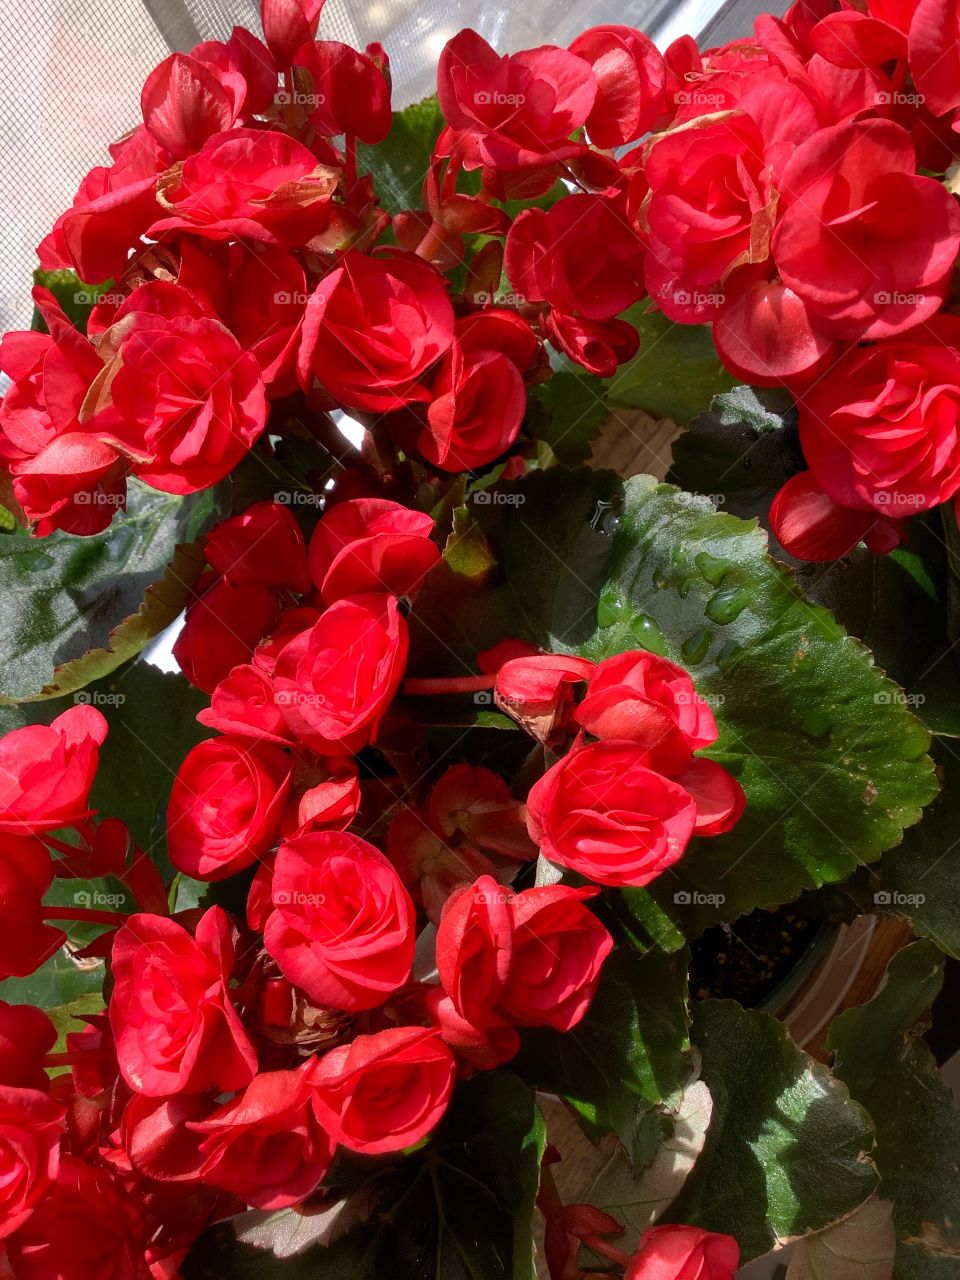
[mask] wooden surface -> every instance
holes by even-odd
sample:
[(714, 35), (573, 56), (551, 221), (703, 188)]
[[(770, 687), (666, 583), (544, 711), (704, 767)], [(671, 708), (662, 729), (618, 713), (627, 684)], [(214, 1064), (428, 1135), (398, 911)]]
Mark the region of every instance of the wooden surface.
[(670, 463), (671, 444), (683, 429), (669, 419), (655, 420), (641, 410), (615, 409), (594, 445), (592, 462), (594, 466), (616, 470), (623, 478), (646, 472), (661, 480), (665, 479)]

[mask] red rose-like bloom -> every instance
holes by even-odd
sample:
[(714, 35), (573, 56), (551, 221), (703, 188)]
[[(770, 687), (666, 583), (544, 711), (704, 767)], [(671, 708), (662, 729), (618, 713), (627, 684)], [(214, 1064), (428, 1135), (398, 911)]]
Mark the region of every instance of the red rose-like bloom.
[(289, 790), (292, 766), (290, 754), (276, 745), (225, 736), (201, 742), (190, 751), (180, 767), (172, 789), (167, 814), (168, 845), (171, 861), (178, 870), (204, 881), (217, 881), (244, 869), (270, 848), (278, 833), (281, 814)]
[(585, 123), (597, 96), (597, 80), (589, 64), (573, 54), (550, 45), (501, 57), (474, 31), (466, 28), (446, 44), (438, 64), (438, 98), (456, 146), (462, 151), (466, 168), (488, 166), (502, 171), (552, 165), (583, 152), (583, 144), (570, 141), (570, 136)]
[(960, 318), (939, 314), (917, 329), (869, 347), (851, 350), (799, 400), (801, 445), (811, 470), (794, 477), (781, 489), (771, 509), (772, 528), (787, 550), (801, 558), (820, 562), (844, 555), (863, 538), (877, 552), (889, 551), (901, 538), (901, 520), (949, 500), (960, 490)]
[(122, 275), (130, 252), (161, 211), (157, 201), (157, 178), (170, 164), (170, 157), (142, 125), (120, 141), (110, 145), (109, 150), (114, 162), (111, 166), (94, 168), (82, 180), (71, 207), (58, 218), (51, 232), (38, 246), (38, 257), (45, 270), (73, 269), (81, 281), (98, 282)]
[(440, 981), (461, 1018), (475, 1027), (480, 1027), (497, 1018), (496, 1009), (510, 973), (513, 944), (513, 916), (510, 904), (513, 893), (489, 876), (481, 876), (473, 885), (464, 889), (449, 900), (439, 925), (436, 944), (437, 964)]
[(956, 0), (919, 0), (909, 25), (909, 62), (915, 85), (926, 107), (937, 116), (943, 115), (960, 105), (960, 6)]
[(109, 525), (115, 512), (126, 506), (126, 467), (114, 449), (91, 436), (80, 432), (71, 432), (57, 438), (35, 456), (11, 466), (14, 494), (34, 528), (35, 536), (43, 537), (57, 529), (80, 535), (99, 533)]
[(500, 1011), (506, 1019), (525, 1026), (548, 1026), (565, 1033), (583, 1018), (596, 992), (604, 960), (613, 948), (613, 938), (592, 912), (583, 904), (599, 890), (554, 885), (529, 888), (514, 896), (510, 904), (513, 921), (513, 942), (509, 976), (500, 997)]
[(429, 539), (435, 525), (431, 516), (389, 500), (377, 498), (356, 498), (339, 503), (323, 515), (311, 538), (309, 552), (310, 572), (325, 604), (332, 604), (335, 600), (364, 593), (386, 592), (396, 596), (412, 594), (440, 557), (439, 547)]
[[(526, 302), (546, 302), (565, 315), (575, 314), (593, 320), (606, 320), (619, 314), (644, 294), (643, 246), (621, 210), (605, 195), (575, 194), (556, 202), (549, 210), (525, 209), (514, 221), (506, 241), (505, 268), (513, 286)], [(584, 251), (588, 244), (603, 245), (603, 253)]]
[(264, 943), (285, 976), (318, 1004), (351, 1012), (377, 1007), (409, 979), (415, 946), (414, 907), (394, 867), (375, 847), (356, 836), (339, 831), (313, 832), (281, 845), (276, 858), (271, 887), (273, 909), (264, 926)]
[(378, 725), (404, 674), (408, 645), (407, 625), (400, 613), (395, 596), (367, 594), (337, 601), (324, 612), (314, 626), (291, 639), (280, 652), (274, 670), (275, 697), (288, 725), (300, 740), (318, 752), (333, 755), (350, 754), (374, 740)]
[(42, 899), (54, 879), (54, 869), (50, 854), (40, 840), (32, 836), (16, 836), (8, 832), (0, 832), (0, 978), (30, 975), (67, 941), (63, 931), (44, 922)]
[(159, 237), (162, 232), (183, 231), (214, 240), (243, 239), (290, 246), (302, 245), (327, 226), (330, 199), (337, 182), (337, 171), (320, 163), (313, 151), (283, 131), (239, 128), (210, 137), (201, 150), (167, 173), (160, 185), (160, 199), (172, 215), (154, 222), (149, 235)]
[(885, 517), (902, 518), (947, 501), (960, 490), (960, 317), (942, 315), (899, 337), (848, 352), (800, 401), (800, 438), (805, 458), (824, 490), (841, 506), (872, 508)]
[(845, 339), (880, 338), (897, 334), (929, 318), (941, 305), (960, 244), (960, 207), (939, 181), (915, 175), (916, 159), (909, 133), (893, 121), (874, 119), (841, 124), (818, 132), (799, 147), (784, 169), (780, 197), (784, 209), (773, 238), (773, 253), (783, 281), (803, 300), (825, 332)]
[(616, 887), (647, 885), (681, 857), (694, 830), (697, 814), (696, 804), (684, 787), (649, 768), (647, 751), (633, 743), (614, 740), (590, 744), (567, 754), (536, 783), (528, 795), (528, 823), (531, 836), (548, 859), (570, 868), (599, 883)]
[(205, 537), (204, 550), (207, 563), (235, 587), (251, 582), (280, 590), (287, 589), (300, 593), (309, 591), (310, 583), (304, 539), (298, 524), (288, 508), (275, 502), (261, 502), (251, 506), (242, 513), (220, 523)]
[(199, 1151), (203, 1159), (198, 1172), (202, 1179), (261, 1209), (282, 1209), (302, 1200), (316, 1189), (330, 1165), (334, 1145), (328, 1133), (316, 1122), (311, 1105), (311, 1093), (302, 1070), (260, 1073), (239, 1096), (224, 1104), (207, 1119), (190, 1123), (188, 1127), (202, 1138)]
[(693, 1226), (665, 1224), (651, 1228), (644, 1233), (623, 1280), (732, 1280), (739, 1263), (739, 1246), (732, 1236), (710, 1232)]
[(508, 448), (519, 434), (526, 410), (526, 389), (523, 375), (534, 361), (540, 345), (529, 325), (514, 313), (495, 308), (469, 316), (458, 322), (455, 342), (441, 365), (432, 386), (433, 399), (427, 411), (427, 422), (416, 443), (427, 460), (446, 471), (472, 470), (489, 464)]
[(477, 1029), (506, 1023), (568, 1030), (581, 1020), (595, 993), (603, 962), (614, 944), (608, 932), (583, 903), (598, 891), (557, 885), (529, 889), (517, 894), (486, 875), (450, 899), (437, 931), (437, 961), (440, 980), (460, 1018)]
[(178, 51), (162, 61), (147, 77), (141, 95), (141, 104), (146, 128), (174, 160), (180, 160), (201, 148), (208, 138), (231, 127), (236, 116), (235, 103), (213, 69), (197, 58)]
[(454, 318), (443, 275), (423, 260), (412, 256), (371, 257), (348, 253), (337, 268), (323, 278), (307, 304), (297, 367), (303, 388), (309, 389), (315, 379), (345, 407), (377, 412), (396, 409), (431, 398), (423, 380), (432, 365), (448, 350), (453, 336)]
[(304, 82), (310, 121), (320, 134), (331, 137), (342, 134), (353, 135), (370, 146), (382, 142), (390, 131), (392, 119), (389, 82), (380, 67), (372, 58), (338, 41), (316, 41), (303, 46), (297, 53), (295, 83), (299, 86)]
[(55, 1277), (68, 1277), (72, 1280), (151, 1280), (144, 1254), (148, 1243), (148, 1232), (139, 1210), (107, 1168), (90, 1166), (75, 1156), (63, 1156), (56, 1183), (23, 1228), (6, 1244), (16, 1280), (51, 1280)]
[(40, 1009), (31, 1005), (12, 1005), (0, 1000), (0, 1084), (20, 1088), (49, 1091), (50, 1079), (42, 1066), (44, 1057), (53, 1047), (57, 1039), (57, 1030), (48, 1016)]
[(265, 40), (279, 68), (288, 67), (301, 46), (315, 37), (324, 0), (261, 0), (260, 7), (261, 23)]
[(697, 692), (689, 674), (681, 667), (666, 659), (645, 651), (630, 651), (602, 661), (590, 677), (585, 698), (574, 713), (577, 722), (596, 738), (629, 740), (647, 750), (651, 767), (670, 775), (680, 772), (689, 764), (693, 751), (711, 745), (718, 737), (717, 726), (709, 706)]
[(235, 585), (213, 574), (201, 576), (195, 587), (196, 596), (188, 606), (185, 623), (173, 647), (173, 653), (183, 673), (192, 684), (209, 694), (237, 666), (248, 661), (262, 638), (272, 629), (280, 611), (280, 602), (274, 590), (254, 581), (246, 581)]
[(88, 799), (99, 761), (99, 748), (107, 734), (107, 722), (99, 710), (86, 706), (74, 706), (55, 718), (49, 726), (28, 726), (9, 732), (0, 739), (0, 830), (20, 834), (46, 831), (74, 824), (89, 815)]
[(723, 120), (664, 134), (652, 147), (643, 171), (652, 191), (647, 216), (651, 244), (646, 259), (646, 283), (651, 296), (671, 319), (687, 322), (713, 319), (719, 312), (722, 295), (721, 283), (731, 266), (749, 253), (756, 222), (762, 222), (773, 198), (771, 175), (765, 159), (763, 138), (755, 121), (749, 116), (737, 114)]
[(528, 732), (544, 743), (552, 746), (561, 741), (570, 726), (576, 688), (590, 678), (595, 666), (591, 661), (573, 656), (554, 654), (543, 654), (509, 660), (498, 670), (494, 692), (497, 706), (520, 723)]
[(200, 723), (221, 733), (259, 739), (284, 745), (293, 742), (293, 737), (275, 700), (275, 694), (271, 679), (261, 670), (252, 664), (240, 664), (235, 667), (216, 685), (211, 696), (211, 705), (199, 712), (197, 718)]
[(591, 28), (576, 38), (570, 46), (570, 52), (590, 63), (597, 79), (599, 88), (596, 101), (586, 121), (586, 128), (592, 144), (602, 148), (614, 148), (638, 139), (653, 127), (665, 112), (665, 71), (663, 58), (652, 41), (643, 33), (627, 26), (605, 25)]
[(0, 1085), (0, 1241), (10, 1235), (24, 1224), (47, 1193), (57, 1176), (60, 1160), (60, 1143), (64, 1128), (65, 1108), (42, 1091)]
[(313, 1102), (321, 1122), (338, 1144), (367, 1156), (399, 1151), (417, 1144), (430, 1133), (443, 1116), (452, 1093), (456, 1067), (450, 1050), (442, 1043), (436, 1030), (416, 1027), (396, 1027), (357, 1037), (352, 1043), (332, 1049), (317, 1061), (310, 1078), (314, 1093)]
[(117, 354), (105, 370), (104, 393), (108, 398), (87, 424), (88, 429), (131, 455), (136, 475), (162, 491), (184, 494), (207, 488), (223, 478), (243, 457), (262, 432), (266, 421), (266, 396), (256, 356), (243, 350), (231, 332), (214, 319), (138, 312), (121, 322)]
[(143, 914), (130, 917), (116, 935), (111, 956), (115, 983), (109, 1011), (122, 1077), (133, 1090), (160, 1098), (181, 1092), (230, 1091), (242, 1088), (256, 1075), (257, 1057), (231, 1000), (227, 985), (236, 957), (229, 919), (220, 907), (211, 907), (198, 922), (195, 938), (171, 919)]

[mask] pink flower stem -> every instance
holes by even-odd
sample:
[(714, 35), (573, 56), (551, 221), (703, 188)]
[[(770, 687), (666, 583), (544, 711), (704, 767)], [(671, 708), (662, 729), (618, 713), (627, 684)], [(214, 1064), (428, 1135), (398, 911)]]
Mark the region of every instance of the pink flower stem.
[(405, 696), (440, 696), (450, 694), (472, 693), (492, 689), (496, 681), (496, 674), (474, 676), (443, 678), (413, 678), (406, 681), (401, 691)]
[(598, 1236), (585, 1236), (580, 1238), (584, 1245), (599, 1256), (605, 1257), (625, 1268), (630, 1265), (631, 1259), (613, 1245)]
[(43, 912), (43, 920), (102, 924), (112, 927), (119, 927), (125, 919), (124, 914), (117, 912), (85, 908), (45, 908)]

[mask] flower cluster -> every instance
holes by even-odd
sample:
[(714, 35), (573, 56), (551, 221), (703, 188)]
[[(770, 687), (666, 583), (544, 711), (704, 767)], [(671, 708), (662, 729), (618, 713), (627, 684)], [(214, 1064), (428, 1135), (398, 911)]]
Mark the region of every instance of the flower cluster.
[[(216, 527), (206, 540), (207, 573), (177, 646), (184, 667), (211, 695), (200, 720), (221, 732), (190, 751), (175, 780), (167, 814), (168, 850), (176, 869), (204, 882), (236, 877), (247, 899), (244, 919), (215, 904), (171, 913), (161, 876), (112, 818), (94, 824), (88, 800), (107, 726), (99, 710), (78, 705), (45, 727), (19, 729), (0, 741), (4, 782), (0, 823), (4, 976), (30, 974), (67, 940), (57, 921), (107, 926), (83, 954), (107, 957), (112, 977), (108, 1007), (51, 1056), (55, 1032), (39, 1009), (7, 1005), (0, 1020), (19, 1052), (0, 1059), (0, 1108), (18, 1170), (3, 1193), (8, 1255), (19, 1276), (48, 1275), (64, 1238), (48, 1226), (93, 1196), (111, 1228), (83, 1275), (105, 1258), (116, 1275), (167, 1274), (205, 1225), (243, 1205), (279, 1210), (318, 1191), (338, 1150), (371, 1157), (404, 1151), (428, 1138), (443, 1116), (457, 1079), (511, 1061), (526, 1027), (571, 1031), (589, 1009), (614, 940), (594, 909), (602, 885), (646, 884), (681, 856), (691, 836), (727, 830), (743, 808), (740, 786), (720, 766), (694, 754), (718, 738), (713, 716), (682, 668), (646, 652), (629, 653), (595, 664), (508, 640), (480, 656), (481, 676), (405, 682), (406, 608), (438, 560), (430, 518), (385, 499), (346, 499), (329, 507), (306, 543), (287, 507), (262, 503)], [(556, 758), (523, 804), (495, 770), (465, 763), (448, 767), (410, 804), (398, 779), (360, 767), (373, 750), (389, 763), (384, 735), (413, 732), (404, 702), (482, 687)], [(126, 885), (134, 913), (46, 907), (42, 900), (55, 875), (74, 880), (109, 875)], [(530, 873), (538, 850), (594, 883), (535, 883)], [(72, 1071), (49, 1082), (43, 1068), (62, 1064)]]
[(759, 16), (755, 35), (703, 53), (685, 36), (661, 54), (643, 33), (615, 24), (589, 29), (566, 49), (548, 45), (503, 57), (469, 29), (448, 42), (438, 65), (438, 99), (446, 123), (432, 153), (419, 207), (388, 214), (358, 160), (358, 143), (377, 146), (391, 129), (389, 62), (379, 45), (362, 52), (315, 38), (320, 5), (263, 2), (264, 43), (244, 30), (166, 59), (143, 86), (141, 124), (112, 149), (113, 164), (92, 170), (38, 252), (45, 269), (69, 268), (105, 292), (78, 333), (47, 289), (34, 290), (46, 332), (8, 333), (0, 349), (0, 367), (13, 381), (0, 409), (0, 459), (11, 471), (15, 496), (37, 533), (100, 531), (124, 503), (127, 475), (181, 495), (219, 482), (261, 438), (285, 431), (294, 397), (308, 411), (340, 409), (363, 416), (392, 447), (443, 474), (482, 467), (522, 447), (528, 388), (551, 375), (545, 345), (590, 372), (609, 377), (638, 350), (638, 331), (622, 314), (642, 299), (679, 324), (711, 324), (718, 355), (734, 374), (758, 385), (787, 384), (799, 400), (806, 471), (786, 484), (773, 510), (773, 527), (789, 551), (812, 560), (837, 557), (861, 539), (883, 552), (901, 540), (905, 518), (952, 498), (960, 486), (956, 324), (943, 311), (960, 242), (958, 202), (939, 178), (953, 160), (960, 101), (953, 87), (956, 5), (794, 4), (783, 19)]

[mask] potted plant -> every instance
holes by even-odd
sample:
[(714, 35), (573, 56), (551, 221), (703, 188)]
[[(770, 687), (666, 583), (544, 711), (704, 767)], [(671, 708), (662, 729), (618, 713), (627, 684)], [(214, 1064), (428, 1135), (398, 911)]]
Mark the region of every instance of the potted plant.
[[(640, 31), (603, 25), (559, 46), (502, 54), (464, 30), (440, 54), (437, 97), (392, 114), (388, 55), (317, 38), (320, 3), (262, 0), (263, 39), (245, 30), (164, 60), (143, 86), (141, 121), (88, 177), (39, 249), (35, 326), (0, 345), (5, 660), (0, 771), (0, 1096), (2, 1264), (13, 1277), (260, 1277), (725, 1280), (742, 1264), (795, 1240), (789, 1277), (945, 1276), (959, 1252), (955, 1112), (920, 1032), (958, 941), (954, 862), (955, 620), (960, 344), (951, 291), (960, 220), (950, 172), (960, 91), (955, 9), (795, 6), (783, 20), (760, 17), (754, 38), (702, 53), (686, 38), (661, 54)], [(668, 479), (623, 465), (628, 415), (641, 409), (660, 447), (674, 437)], [(874, 931), (891, 957), (885, 976), (858, 977)], [(166, 672), (153, 644), (185, 612)], [(602, 466), (600, 433), (619, 450), (617, 468)]]

